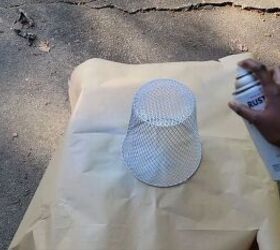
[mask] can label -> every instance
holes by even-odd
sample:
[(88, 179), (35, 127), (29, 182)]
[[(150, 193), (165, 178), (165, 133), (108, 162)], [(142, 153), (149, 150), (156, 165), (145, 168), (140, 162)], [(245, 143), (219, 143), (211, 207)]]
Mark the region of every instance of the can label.
[[(258, 152), (266, 166), (267, 169), (274, 180), (280, 180), (280, 148), (276, 146), (269, 143), (262, 135), (255, 126), (251, 124), (245, 120), (245, 123), (251, 137), (256, 147)], [(255, 85), (255, 86), (243, 92), (237, 93), (239, 94), (234, 95), (236, 101), (245, 105), (252, 109), (262, 111), (265, 107), (265, 97), (263, 93), (262, 85)]]
[(261, 96), (260, 96), (253, 100), (248, 101), (247, 104), (249, 108), (254, 109), (254, 107), (258, 106), (259, 105), (264, 104), (265, 98), (265, 96), (263, 95)]
[(263, 110), (265, 106), (265, 97), (263, 93), (263, 90), (261, 85), (255, 85), (255, 86), (243, 92), (234, 95), (236, 101), (238, 101), (238, 102), (248, 106), (250, 108), (256, 110)]

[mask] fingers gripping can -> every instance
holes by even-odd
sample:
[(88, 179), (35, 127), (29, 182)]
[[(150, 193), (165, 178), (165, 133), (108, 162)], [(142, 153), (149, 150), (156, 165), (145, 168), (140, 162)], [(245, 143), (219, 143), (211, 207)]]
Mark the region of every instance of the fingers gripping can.
[[(234, 100), (239, 103), (243, 104), (254, 110), (264, 110), (265, 106), (265, 98), (262, 86), (252, 73), (238, 66), (236, 73), (235, 91), (233, 94)], [(280, 148), (270, 143), (265, 139), (254, 125), (245, 120), (244, 121), (251, 137), (257, 149), (257, 150), (263, 161), (273, 180), (280, 180)]]

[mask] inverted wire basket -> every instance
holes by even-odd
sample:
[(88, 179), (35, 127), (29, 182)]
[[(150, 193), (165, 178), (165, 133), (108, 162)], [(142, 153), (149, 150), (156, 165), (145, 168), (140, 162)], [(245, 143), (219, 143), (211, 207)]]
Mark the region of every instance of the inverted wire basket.
[(158, 79), (149, 82), (144, 85), (138, 90), (133, 99), (132, 110), (127, 133), (123, 143), (122, 151), (124, 163), (136, 178), (147, 184), (158, 187), (169, 187), (177, 185), (189, 179), (195, 172), (199, 166), (201, 158), (201, 145), (198, 132), (196, 114), (196, 103), (194, 95), (186, 86), (172, 79)]

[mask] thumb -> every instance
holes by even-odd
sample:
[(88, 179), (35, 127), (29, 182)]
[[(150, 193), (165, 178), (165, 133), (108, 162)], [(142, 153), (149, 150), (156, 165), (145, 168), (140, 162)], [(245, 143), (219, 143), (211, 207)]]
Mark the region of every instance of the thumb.
[(240, 116), (245, 119), (249, 122), (253, 124), (257, 124), (259, 120), (260, 116), (260, 111), (253, 110), (244, 105), (233, 102), (231, 102), (228, 104), (230, 108)]

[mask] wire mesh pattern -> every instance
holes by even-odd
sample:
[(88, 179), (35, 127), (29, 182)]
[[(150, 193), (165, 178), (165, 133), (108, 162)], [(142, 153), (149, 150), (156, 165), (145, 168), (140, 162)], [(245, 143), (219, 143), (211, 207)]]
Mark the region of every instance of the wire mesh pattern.
[(140, 88), (135, 95), (132, 106), (132, 111), (126, 136), (124, 140), (122, 150), (124, 163), (132, 172), (135, 177), (146, 184), (159, 187), (168, 187), (180, 184), (190, 178), (198, 168), (201, 158), (201, 145), (197, 128), (196, 113), (196, 104), (194, 95), (189, 89), (177, 81), (169, 79), (157, 79), (147, 83)]

